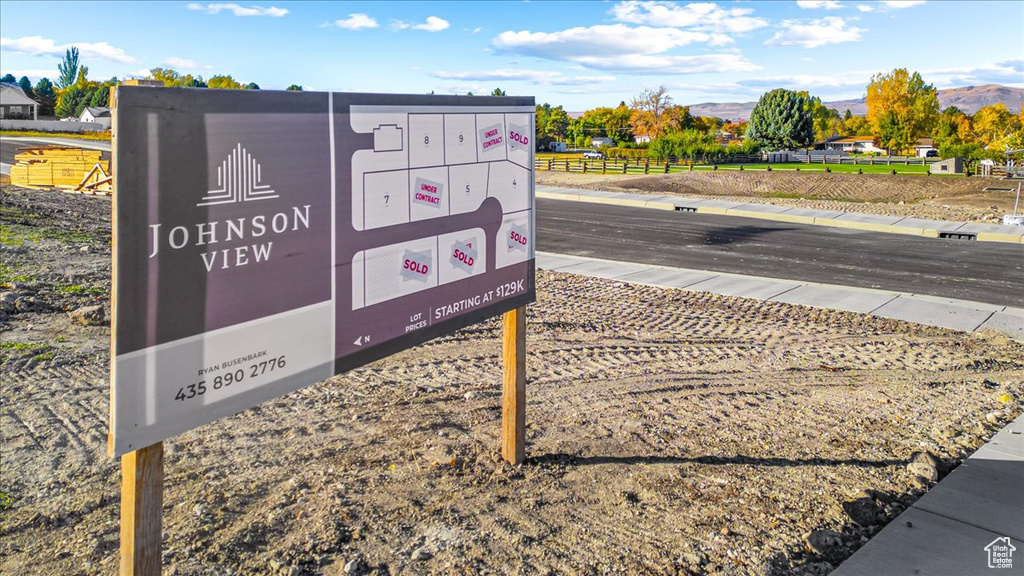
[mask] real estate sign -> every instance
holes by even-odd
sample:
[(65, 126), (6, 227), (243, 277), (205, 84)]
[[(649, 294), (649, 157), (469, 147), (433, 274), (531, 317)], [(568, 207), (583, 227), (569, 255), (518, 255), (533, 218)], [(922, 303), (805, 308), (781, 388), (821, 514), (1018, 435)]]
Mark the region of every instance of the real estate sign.
[(533, 98), (431, 96), (178, 89), (122, 86), (117, 89), (114, 113), (115, 241), (111, 424), (111, 455), (129, 452), (534, 300)]

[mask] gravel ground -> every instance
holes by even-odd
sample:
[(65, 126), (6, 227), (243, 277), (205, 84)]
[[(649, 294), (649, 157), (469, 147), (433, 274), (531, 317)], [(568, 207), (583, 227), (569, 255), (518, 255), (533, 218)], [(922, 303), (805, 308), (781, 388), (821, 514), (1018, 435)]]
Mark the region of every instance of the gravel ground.
[(1016, 184), (1002, 179), (911, 176), (875, 174), (840, 174), (736, 171), (688, 172), (652, 176), (606, 175), (539, 171), (536, 182), (544, 185), (618, 191), (641, 194), (685, 196), (695, 198), (730, 199), (793, 207), (929, 219), (986, 223), (1001, 223), (1002, 215), (1013, 211), (1016, 192), (983, 190), (987, 188), (1015, 188)]
[[(994, 334), (967, 334), (849, 313), (637, 285), (540, 271), (537, 303), (528, 308), (527, 463), (516, 468), (500, 461), (500, 326), (491, 320), (166, 441), (163, 559), (165, 574), (826, 574), (1020, 411), (1024, 390), (1024, 346)], [(110, 199), (7, 188), (3, 189), (0, 436), (0, 572), (7, 574), (112, 574), (118, 563), (119, 467), (105, 454), (108, 402), (109, 328), (92, 306), (108, 312)]]

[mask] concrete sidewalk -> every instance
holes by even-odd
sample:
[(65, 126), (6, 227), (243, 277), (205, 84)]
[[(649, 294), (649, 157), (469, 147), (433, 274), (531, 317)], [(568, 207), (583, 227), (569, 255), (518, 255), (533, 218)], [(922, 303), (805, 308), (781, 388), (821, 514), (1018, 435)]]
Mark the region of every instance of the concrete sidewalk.
[(538, 185), (536, 189), (536, 197), (541, 198), (598, 203), (666, 210), (675, 210), (709, 214), (743, 217), (889, 233), (905, 234), (935, 238), (950, 238), (993, 242), (1024, 243), (1024, 227), (922, 219), (789, 207), (740, 201), (698, 199), (674, 196), (659, 196), (555, 187)]
[(1003, 429), (935, 487), (889, 524), (833, 572), (833, 576), (921, 575), (938, 576), (960, 576), (998, 574), (1024, 575), (1024, 414)]
[(705, 291), (728, 295), (855, 312), (963, 331), (992, 330), (1024, 342), (1024, 309), (917, 294), (839, 286), (835, 285), (658, 266), (538, 252), (537, 266), (544, 269), (656, 286)]

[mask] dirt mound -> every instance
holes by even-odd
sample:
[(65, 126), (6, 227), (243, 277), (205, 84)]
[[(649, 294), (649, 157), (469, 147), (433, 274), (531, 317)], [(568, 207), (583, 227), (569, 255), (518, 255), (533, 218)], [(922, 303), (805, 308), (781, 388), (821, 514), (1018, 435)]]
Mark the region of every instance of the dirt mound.
[(687, 172), (638, 177), (537, 172), (539, 184), (662, 195), (674, 195), (703, 198), (717, 198), (726, 197), (780, 205), (934, 219), (997, 223), (1005, 212), (1013, 211), (1015, 192), (982, 190), (986, 188), (1010, 188), (1011, 184), (999, 179), (916, 176), (907, 175), (814, 173), (747, 171), (742, 172), (720, 170)]

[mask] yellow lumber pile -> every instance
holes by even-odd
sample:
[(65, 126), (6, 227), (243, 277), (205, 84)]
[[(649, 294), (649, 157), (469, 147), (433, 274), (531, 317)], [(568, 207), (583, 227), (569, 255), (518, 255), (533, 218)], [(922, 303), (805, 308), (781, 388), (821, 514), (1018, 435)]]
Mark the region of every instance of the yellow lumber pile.
[(18, 186), (33, 188), (58, 188), (76, 192), (109, 194), (112, 189), (109, 173), (109, 162), (101, 159), (102, 152), (77, 148), (55, 146), (42, 146), (44, 147), (22, 148), (15, 156), (16, 164), (11, 167), (11, 183)]

